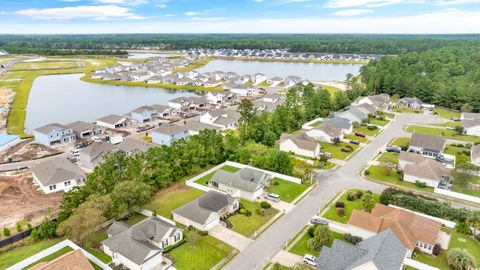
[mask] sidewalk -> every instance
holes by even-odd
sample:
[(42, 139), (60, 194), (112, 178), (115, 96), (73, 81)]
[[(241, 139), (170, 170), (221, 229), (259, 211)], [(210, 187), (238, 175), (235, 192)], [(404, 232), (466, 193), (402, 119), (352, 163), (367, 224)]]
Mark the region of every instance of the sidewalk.
[(209, 235), (210, 235), (218, 239), (239, 250), (240, 251), (244, 250), (245, 248), (253, 242), (253, 240), (246, 237), (234, 231), (224, 227), (220, 224), (219, 224), (215, 226), (209, 231)]

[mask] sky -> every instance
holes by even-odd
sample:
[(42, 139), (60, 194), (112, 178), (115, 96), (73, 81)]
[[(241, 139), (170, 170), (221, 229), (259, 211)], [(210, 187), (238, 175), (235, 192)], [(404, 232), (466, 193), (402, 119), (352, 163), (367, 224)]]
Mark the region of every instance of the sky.
[(480, 33), (480, 0), (302, 0), (118, 0), (0, 0), (0, 33), (15, 34), (76, 34), (99, 33), (381, 33), (404, 34), (431, 34)]

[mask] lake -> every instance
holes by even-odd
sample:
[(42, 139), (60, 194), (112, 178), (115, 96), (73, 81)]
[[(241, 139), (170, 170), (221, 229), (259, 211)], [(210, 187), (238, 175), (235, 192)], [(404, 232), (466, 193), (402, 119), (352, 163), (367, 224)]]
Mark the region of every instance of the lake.
[(159, 88), (129, 87), (131, 86), (117, 86), (106, 84), (98, 84), (85, 82), (80, 80), (83, 74), (71, 74), (67, 75), (50, 75), (38, 77), (34, 82), (28, 100), (25, 127), (27, 132), (46, 124), (55, 122), (63, 124), (67, 124), (79, 120), (91, 122), (100, 117), (110, 114), (125, 114), (138, 107), (145, 105), (162, 104), (166, 105), (168, 101), (174, 98), (182, 96), (199, 96), (195, 93), (186, 91), (175, 91)]
[(347, 72), (358, 76), (361, 64), (342, 64), (320, 63), (285, 62), (244, 61), (216, 59), (210, 62), (202, 68), (197, 69), (198, 72), (229, 71), (234, 72), (240, 75), (260, 73), (264, 74), (269, 78), (277, 76), (284, 78), (289, 75), (295, 75), (307, 80), (318, 81), (345, 81)]

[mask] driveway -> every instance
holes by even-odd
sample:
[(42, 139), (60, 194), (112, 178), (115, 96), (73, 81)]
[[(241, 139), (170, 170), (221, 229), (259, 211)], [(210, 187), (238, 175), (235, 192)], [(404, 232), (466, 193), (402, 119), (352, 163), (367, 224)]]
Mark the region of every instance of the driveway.
[(223, 269), (231, 270), (244, 269), (261, 269), (281, 250), (285, 243), (292, 239), (304, 225), (308, 223), (309, 219), (313, 216), (329, 202), (337, 193), (350, 188), (355, 188), (369, 190), (378, 193), (382, 192), (387, 187), (379, 184), (367, 181), (360, 177), (358, 173), (366, 166), (368, 161), (375, 156), (379, 148), (384, 146), (395, 137), (409, 136), (403, 129), (407, 124), (418, 124), (422, 125), (430, 123), (441, 123), (445, 120), (435, 116), (406, 114), (399, 116), (381, 133), (368, 145), (358, 152), (341, 167), (333, 171), (327, 171), (315, 174), (315, 177), (319, 183), (311, 192), (290, 211), (288, 212), (261, 235), (250, 245), (226, 265)]
[(303, 263), (303, 257), (283, 250), (281, 250), (272, 260), (273, 263), (278, 263), (284, 266), (290, 267), (294, 267), (296, 264), (300, 264)]
[(253, 242), (253, 240), (246, 237), (225, 227), (220, 224), (219, 224), (215, 226), (210, 230), (209, 231), (209, 235), (210, 235), (222, 241), (239, 250), (240, 251), (244, 250), (245, 248)]

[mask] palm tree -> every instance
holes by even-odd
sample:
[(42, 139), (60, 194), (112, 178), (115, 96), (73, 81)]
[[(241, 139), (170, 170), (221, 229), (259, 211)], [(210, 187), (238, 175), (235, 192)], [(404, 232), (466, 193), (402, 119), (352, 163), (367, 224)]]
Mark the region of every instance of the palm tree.
[(316, 228), (315, 233), (315, 237), (318, 241), (321, 246), (322, 246), (326, 245), (329, 241), (331, 236), (331, 233), (328, 226), (326, 225), (320, 225)]
[(346, 79), (347, 89), (348, 91), (351, 87), (350, 86), (352, 78), (353, 78), (353, 74), (349, 73), (346, 74)]
[(474, 232), (474, 236), (478, 235), (477, 234), (477, 228), (479, 228), (480, 226), (480, 211), (473, 212), (473, 210), (466, 219), (466, 223), (470, 226), (473, 227)]
[(459, 248), (454, 248), (450, 250), (449, 250), (447, 254), (447, 260), (450, 267), (455, 270), (472, 270), (476, 269), (476, 260), (471, 254), (464, 250)]

